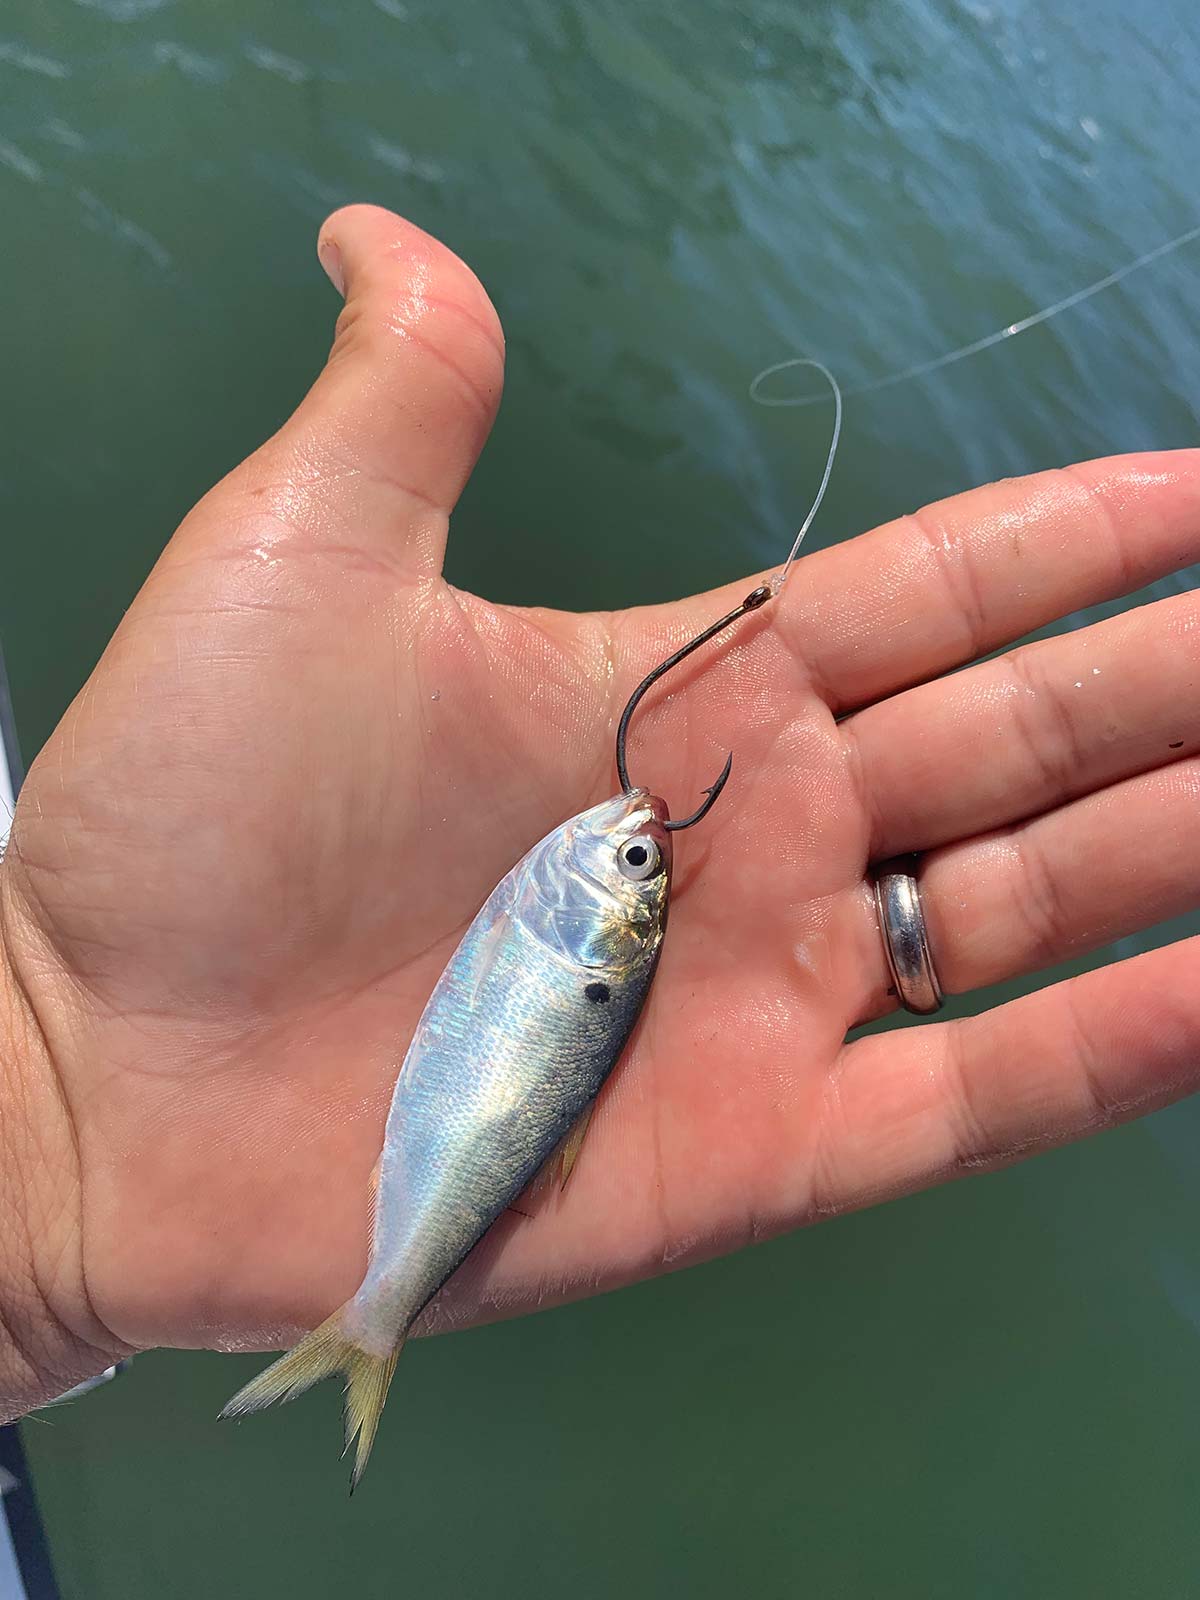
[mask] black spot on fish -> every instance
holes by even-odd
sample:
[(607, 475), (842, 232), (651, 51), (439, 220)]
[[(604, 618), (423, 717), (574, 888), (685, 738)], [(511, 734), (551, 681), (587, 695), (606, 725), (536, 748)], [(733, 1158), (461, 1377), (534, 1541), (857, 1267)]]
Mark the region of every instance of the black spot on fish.
[(1184, 740), (1169, 743), (1169, 749), (1178, 749), (1183, 747)]
[(607, 985), (601, 982), (592, 982), (586, 985), (584, 993), (587, 999), (593, 1003), (602, 1004), (610, 1000), (610, 991)]

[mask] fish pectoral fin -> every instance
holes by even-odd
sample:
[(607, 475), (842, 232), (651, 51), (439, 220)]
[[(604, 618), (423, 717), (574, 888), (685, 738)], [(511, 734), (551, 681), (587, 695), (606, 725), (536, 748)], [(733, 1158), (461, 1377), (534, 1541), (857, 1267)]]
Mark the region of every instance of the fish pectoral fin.
[(478, 1003), (481, 992), (499, 957), (511, 932), (513, 922), (506, 911), (500, 911), (484, 936), (476, 953), (472, 983), (466, 997), (468, 1009), (474, 1010)]
[(541, 1168), (536, 1176), (519, 1197), (519, 1203), (515, 1203), (507, 1208), (524, 1218), (536, 1217), (549, 1192), (563, 1190), (576, 1164), (594, 1109), (594, 1104), (587, 1107)]

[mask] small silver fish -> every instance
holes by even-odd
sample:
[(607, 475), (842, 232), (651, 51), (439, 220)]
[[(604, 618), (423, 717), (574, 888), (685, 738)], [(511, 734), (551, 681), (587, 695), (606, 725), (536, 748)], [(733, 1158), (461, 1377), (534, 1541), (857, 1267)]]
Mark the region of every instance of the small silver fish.
[(356, 1443), (352, 1490), (366, 1466), (399, 1351), (414, 1320), (497, 1219), (551, 1160), (560, 1161), (564, 1183), (596, 1096), (622, 1053), (651, 986), (667, 922), (672, 855), (666, 805), (643, 789), (631, 789), (567, 821), (536, 845), (496, 888), (475, 918), (434, 989), (403, 1061), (391, 1104), (380, 1161), (370, 1263), (358, 1292), (323, 1324), (239, 1391), (220, 1414), (235, 1418), (294, 1397), (335, 1371), (346, 1376), (346, 1447)]

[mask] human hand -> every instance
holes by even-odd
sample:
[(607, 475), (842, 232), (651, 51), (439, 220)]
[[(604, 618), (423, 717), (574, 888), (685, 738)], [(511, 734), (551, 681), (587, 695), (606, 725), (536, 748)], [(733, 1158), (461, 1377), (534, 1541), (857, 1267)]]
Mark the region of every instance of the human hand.
[[(134, 1346), (248, 1347), (288, 1342), (354, 1291), (366, 1256), (367, 1184), (399, 1061), (436, 977), (481, 901), (530, 844), (564, 818), (613, 792), (614, 720), (637, 678), (741, 597), (752, 580), (674, 604), (590, 617), (500, 607), (448, 587), (439, 575), (448, 515), (484, 442), (501, 390), (502, 344), (496, 316), (473, 275), (435, 241), (386, 213), (356, 206), (328, 220), (320, 252), (348, 296), (327, 368), (287, 426), (208, 495), (177, 531), (78, 699), (28, 774), (0, 882), (8, 1040), (0, 1207), (9, 1219), (8, 1320), (23, 1329), (0, 1386), (16, 1409)], [(892, 1006), (868, 863), (916, 849), (934, 954), (946, 988), (960, 992), (1028, 972), (1180, 912), (1198, 899), (1200, 602), (1187, 594), (941, 677), (1055, 619), (1200, 559), (1200, 451), (1112, 459), (975, 491), (803, 560), (782, 597), (675, 672), (634, 721), (630, 768), (682, 815), (734, 747), (735, 776), (710, 819), (678, 841), (672, 924), (642, 1026), (605, 1092), (569, 1189), (535, 1217), (500, 1224), (426, 1315), (430, 1327), (507, 1314), (604, 1288), (1075, 1137), (1188, 1092), (1200, 1074), (1200, 988), (1195, 940), (1059, 985), (981, 1016), (844, 1042), (847, 1030)]]

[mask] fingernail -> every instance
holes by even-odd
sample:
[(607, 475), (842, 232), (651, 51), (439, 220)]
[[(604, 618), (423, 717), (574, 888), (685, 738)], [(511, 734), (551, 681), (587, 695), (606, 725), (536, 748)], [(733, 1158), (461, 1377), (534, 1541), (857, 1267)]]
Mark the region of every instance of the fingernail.
[(344, 297), (345, 293), (341, 254), (337, 245), (331, 240), (321, 240), (318, 245), (318, 258), (325, 272), (336, 289)]

